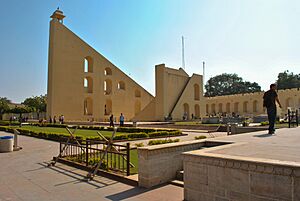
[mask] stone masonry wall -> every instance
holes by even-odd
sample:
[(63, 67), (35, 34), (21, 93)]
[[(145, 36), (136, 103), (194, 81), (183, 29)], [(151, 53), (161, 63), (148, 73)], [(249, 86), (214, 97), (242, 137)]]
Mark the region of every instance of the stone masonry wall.
[(183, 169), (183, 157), (182, 153), (193, 150), (200, 149), (205, 144), (204, 140), (196, 140), (194, 141), (173, 143), (171, 144), (158, 145), (149, 147), (144, 147), (138, 148), (138, 155), (139, 167), (138, 176), (139, 186), (149, 188), (153, 186), (168, 182), (176, 178), (176, 172)]
[(184, 154), (184, 197), (185, 201), (300, 201), (300, 165), (282, 165), (274, 163), (268, 163), (240, 160), (235, 160), (223, 158), (217, 158), (198, 155)]

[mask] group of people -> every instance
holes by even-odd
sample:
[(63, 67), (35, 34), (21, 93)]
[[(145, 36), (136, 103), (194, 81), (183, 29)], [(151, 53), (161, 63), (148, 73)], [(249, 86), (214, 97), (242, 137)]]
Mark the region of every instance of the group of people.
[[(120, 118), (119, 116), (120, 127), (123, 127), (124, 126), (124, 122), (125, 118), (123, 114), (121, 112)], [(115, 120), (113, 114), (112, 113), (109, 119), (110, 125), (110, 127), (114, 127), (114, 124)]]
[(20, 122), (27, 122), (28, 121), (28, 117), (22, 116), (24, 117), (20, 116), (18, 119), (16, 116), (11, 116), (9, 120), (11, 124), (13, 121), (17, 121), (18, 120)]
[[(57, 123), (56, 116), (53, 117), (53, 119), (50, 115), (49, 118), (49, 123), (57, 124), (55, 123)], [(64, 124), (65, 120), (65, 119), (64, 115), (60, 115), (59, 118), (59, 122), (60, 124)]]

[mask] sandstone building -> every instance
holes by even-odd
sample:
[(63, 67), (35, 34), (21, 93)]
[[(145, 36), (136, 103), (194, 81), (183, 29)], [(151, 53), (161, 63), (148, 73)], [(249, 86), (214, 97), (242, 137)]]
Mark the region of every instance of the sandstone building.
[(48, 71), (47, 108), (47, 115), (52, 117), (62, 115), (69, 121), (107, 121), (111, 114), (118, 116), (122, 113), (125, 115), (126, 121), (131, 120), (143, 121), (148, 120), (163, 120), (167, 116), (172, 116), (173, 119), (181, 119), (185, 114), (189, 119), (192, 114), (196, 117), (200, 117), (204, 115), (204, 106), (202, 76), (194, 74), (191, 78), (183, 69), (179, 70), (168, 68), (163, 64), (155, 66), (156, 74), (156, 96), (154, 97), (107, 59), (86, 43), (65, 26), (63, 24), (64, 15), (61, 10), (56, 10), (51, 17), (50, 26), (49, 48)]
[[(56, 10), (51, 17), (50, 26), (48, 70), (47, 109), (47, 116), (56, 117), (63, 114), (68, 121), (107, 121), (112, 114), (118, 117), (122, 112), (125, 116), (125, 121), (133, 120), (136, 121), (162, 121), (170, 117), (174, 120), (191, 119), (192, 117), (199, 118), (209, 115), (215, 115), (219, 113), (233, 113), (244, 116), (253, 116), (265, 114), (262, 102), (263, 92), (213, 97), (203, 98), (203, 79), (202, 75), (194, 74), (190, 77), (182, 68), (176, 69), (170, 68), (162, 64), (155, 66), (155, 97), (138, 84), (102, 55), (95, 50), (65, 26), (63, 24), (64, 15), (61, 10)], [(287, 113), (287, 108), (300, 108), (300, 93), (299, 89), (290, 89), (288, 90), (279, 90), (278, 94), (283, 106), (283, 108), (277, 112), (282, 116)]]

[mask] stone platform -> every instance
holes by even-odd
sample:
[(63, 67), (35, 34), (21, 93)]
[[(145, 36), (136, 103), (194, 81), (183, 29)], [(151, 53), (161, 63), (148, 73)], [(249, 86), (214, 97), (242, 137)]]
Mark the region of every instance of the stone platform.
[[(54, 156), (58, 155), (59, 143), (25, 136), (19, 136), (19, 145), (24, 148), (22, 150), (8, 153), (0, 153), (0, 201), (89, 201), (93, 200), (102, 201), (146, 201), (148, 200), (159, 201), (163, 200), (168, 201), (183, 201), (183, 189), (173, 185), (165, 185), (154, 188), (148, 189), (130, 186), (104, 177), (96, 176), (94, 180), (89, 182), (84, 181), (87, 172), (68, 166), (58, 163), (52, 168), (47, 167), (47, 162)], [(0, 132), (0, 136), (7, 135), (12, 135), (8, 133)]]
[(195, 200), (200, 201), (220, 200), (227, 201), (235, 200), (244, 201), (257, 201), (261, 200), (268, 201), (300, 201), (300, 128), (292, 128), (290, 129), (281, 129), (277, 131), (275, 135), (270, 135), (263, 131), (247, 134), (243, 134), (213, 139), (209, 141), (218, 141), (232, 143), (212, 148), (192, 151), (184, 153), (184, 196), (185, 200), (191, 201)]

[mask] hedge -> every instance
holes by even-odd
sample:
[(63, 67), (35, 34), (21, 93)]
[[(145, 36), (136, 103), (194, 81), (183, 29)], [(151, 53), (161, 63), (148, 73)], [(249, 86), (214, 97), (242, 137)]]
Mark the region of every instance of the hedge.
[(179, 139), (173, 139), (175, 140), (169, 139), (167, 140), (150, 140), (148, 143), (148, 145), (156, 145), (170, 143), (179, 142)]
[[(113, 140), (127, 140), (145, 138), (153, 138), (166, 136), (177, 136), (182, 134), (181, 131), (177, 130), (169, 131), (170, 132), (158, 130), (159, 131), (147, 133), (145, 132), (132, 133), (126, 134), (116, 135)], [(67, 134), (61, 133), (41, 132), (37, 132), (24, 128), (16, 128), (20, 133), (21, 135), (25, 135), (39, 138), (52, 140), (55, 141), (60, 141), (62, 137), (66, 138), (70, 136)], [(0, 126), (0, 131), (4, 131), (12, 133), (14, 133), (14, 129), (8, 126)], [(79, 141), (86, 139), (84, 136), (76, 135), (76, 139)], [(94, 140), (104, 140), (99, 137), (91, 137), (87, 139)], [(111, 138), (107, 137), (105, 138), (109, 139)]]

